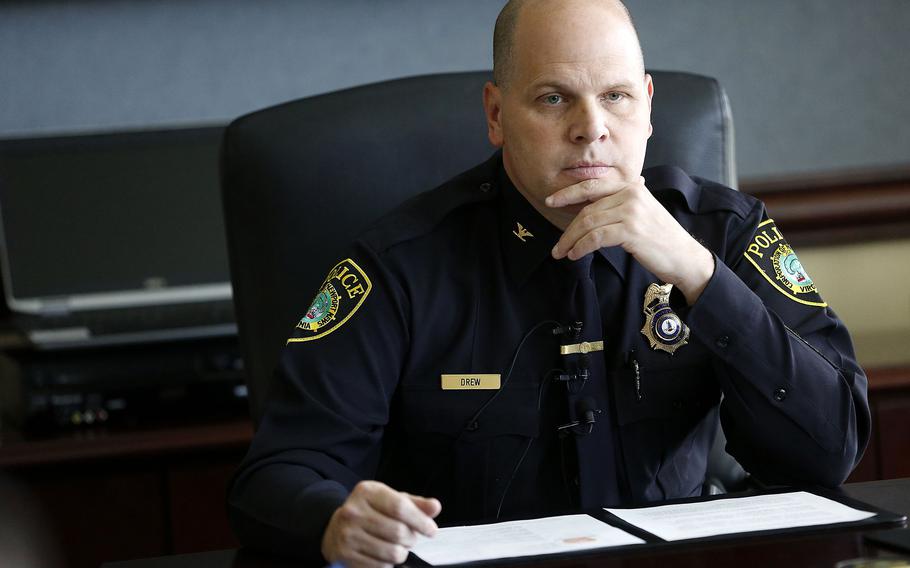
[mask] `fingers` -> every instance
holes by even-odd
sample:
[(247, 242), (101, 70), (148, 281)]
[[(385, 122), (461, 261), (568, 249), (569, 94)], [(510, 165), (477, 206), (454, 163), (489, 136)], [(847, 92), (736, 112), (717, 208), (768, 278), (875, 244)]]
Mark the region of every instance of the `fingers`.
[[(545, 199), (546, 206), (557, 208), (580, 203), (592, 202), (617, 193), (631, 184), (626, 180), (588, 179), (573, 185), (566, 187), (555, 192)], [(644, 177), (639, 177), (633, 184), (644, 184)]]
[(402, 544), (385, 541), (372, 535), (365, 531), (362, 531), (355, 540), (353, 551), (363, 556), (365, 560), (374, 562), (378, 566), (395, 565), (404, 563), (407, 559), (410, 547)]
[(408, 548), (402, 545), (387, 542), (376, 538), (363, 531), (356, 531), (352, 530), (342, 542), (344, 553), (333, 559), (342, 562), (346, 568), (368, 568), (389, 567), (404, 563), (408, 556)]
[(341, 562), (348, 568), (385, 567), (404, 562), (407, 557), (408, 549), (404, 544), (385, 540), (369, 533), (366, 529), (369, 517), (355, 507), (341, 506), (333, 516), (327, 528), (323, 543), (323, 554), (327, 560)]
[(431, 537), (437, 529), (436, 523), (431, 519), (441, 511), (439, 500), (415, 496), (396, 491), (382, 483), (374, 481), (364, 481), (357, 484), (343, 505), (337, 509), (330, 520), (323, 537), (322, 549), (324, 557), (331, 561), (343, 561), (348, 568), (357, 567), (390, 566), (406, 561), (409, 549), (416, 543), (418, 532)]
[(583, 210), (568, 227), (552, 250), (552, 256), (556, 259), (567, 257), (571, 260), (575, 260), (602, 247), (622, 244), (614, 239), (618, 234), (616, 225), (623, 221), (623, 212), (618, 206), (603, 211), (595, 210), (587, 211)]
[(615, 224), (596, 228), (586, 233), (575, 242), (572, 247), (564, 256), (574, 261), (601, 248), (612, 246), (617, 246), (621, 241), (620, 236), (620, 228), (618, 224)]
[(432, 536), (437, 531), (437, 525), (414, 501), (409, 495), (394, 490), (382, 484), (379, 487), (367, 494), (367, 500), (371, 507), (387, 517), (402, 522), (413, 530), (426, 536)]
[(433, 498), (429, 498), (407, 494), (406, 495), (411, 499), (418, 508), (431, 518), (435, 518), (441, 512), (442, 506), (438, 499)]
[(368, 515), (364, 524), (364, 530), (375, 537), (391, 543), (397, 543), (407, 547), (413, 546), (417, 540), (417, 533), (404, 523), (380, 514), (375, 511)]
[(351, 552), (349, 556), (343, 561), (342, 565), (345, 568), (393, 568), (393, 564), (382, 562), (358, 552)]

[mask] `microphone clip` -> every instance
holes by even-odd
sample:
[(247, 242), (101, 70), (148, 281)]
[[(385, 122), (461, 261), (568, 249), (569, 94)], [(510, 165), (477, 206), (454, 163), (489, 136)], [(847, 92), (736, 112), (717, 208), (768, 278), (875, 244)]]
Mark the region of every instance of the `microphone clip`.
[(589, 370), (585, 365), (575, 373), (568, 373), (564, 371), (562, 373), (558, 374), (553, 377), (554, 381), (565, 383), (567, 390), (572, 394), (578, 394), (584, 387), (589, 377)]
[(557, 427), (557, 431), (560, 436), (565, 436), (569, 433), (573, 433), (577, 436), (584, 436), (590, 434), (593, 430), (596, 420), (597, 415), (602, 414), (602, 410), (595, 408), (593, 398), (586, 398), (578, 402), (578, 413), (581, 414), (581, 419), (564, 424)]
[(577, 321), (564, 325), (560, 325), (552, 329), (553, 335), (561, 335), (571, 340), (577, 340), (580, 336), (584, 325), (582, 321)]

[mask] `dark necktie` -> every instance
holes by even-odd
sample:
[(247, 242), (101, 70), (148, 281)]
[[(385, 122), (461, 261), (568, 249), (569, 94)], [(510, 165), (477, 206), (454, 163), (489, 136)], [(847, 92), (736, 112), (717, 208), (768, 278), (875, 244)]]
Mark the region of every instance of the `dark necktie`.
[(608, 362), (619, 347), (618, 341), (621, 330), (624, 300), (623, 291), (624, 280), (603, 256), (598, 253), (594, 257), (592, 273), (596, 287), (600, 310), (602, 326), (608, 343), (605, 347)]
[(578, 338), (566, 339), (564, 343), (580, 344), (604, 341), (604, 350), (564, 355), (566, 370), (579, 376), (587, 370), (587, 381), (576, 379), (569, 384), (568, 400), (570, 420), (579, 422), (579, 426), (571, 430), (575, 436), (579, 477), (579, 492), (581, 508), (597, 507), (620, 503), (616, 469), (617, 459), (609, 400), (605, 359), (605, 353), (612, 352), (613, 346), (608, 344), (611, 338), (605, 337), (596, 287), (592, 275), (592, 253), (576, 261), (564, 261), (572, 274), (571, 293), (567, 299), (569, 303), (568, 318), (584, 323)]

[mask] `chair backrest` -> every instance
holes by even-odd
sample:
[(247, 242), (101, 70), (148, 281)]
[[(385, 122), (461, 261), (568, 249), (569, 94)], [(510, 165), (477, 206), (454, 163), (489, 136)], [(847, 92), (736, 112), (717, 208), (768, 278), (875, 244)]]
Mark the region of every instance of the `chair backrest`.
[[(248, 377), (251, 411), (255, 422), (260, 418), (270, 378), (286, 338), (308, 306), (326, 273), (360, 229), (410, 196), (433, 187), (489, 157), (493, 150), (487, 139), (481, 92), (491, 72), (467, 72), (414, 77), (377, 83), (293, 101), (240, 117), (227, 128), (222, 151), (222, 190), (235, 304)], [(716, 79), (685, 73), (654, 71), (655, 94), (652, 113), (653, 135), (649, 143), (645, 165), (675, 164), (694, 174), (735, 186), (732, 122), (726, 97)]]

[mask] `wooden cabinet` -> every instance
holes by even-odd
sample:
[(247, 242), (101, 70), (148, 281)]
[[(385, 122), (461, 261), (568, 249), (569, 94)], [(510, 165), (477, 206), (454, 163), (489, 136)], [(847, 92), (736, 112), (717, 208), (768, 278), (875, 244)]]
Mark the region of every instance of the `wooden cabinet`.
[[(231, 533), (226, 516), (225, 496), (229, 479), (245, 453), (252, 436), (252, 425), (247, 419), (224, 422), (174, 426), (127, 432), (90, 431), (42, 441), (29, 441), (7, 437), (0, 441), (0, 468), (27, 488), (44, 508), (71, 568), (96, 568), (102, 562), (235, 547), (239, 544)], [(873, 415), (873, 437), (863, 459), (849, 481), (861, 481), (910, 477), (910, 368), (869, 370), (870, 398)]]
[(896, 367), (883, 369), (868, 369), (867, 374), (869, 381), (869, 398), (872, 415), (872, 435), (869, 445), (861, 462), (848, 480), (849, 482), (910, 477), (910, 367)]
[(226, 516), (225, 495), (230, 476), (245, 453), (252, 435), (252, 427), (248, 420), (116, 433), (91, 432), (45, 441), (5, 440), (0, 448), (0, 466), (5, 474), (30, 492), (43, 509), (70, 568), (97, 568), (101, 562), (234, 547), (239, 545), (230, 530)]

